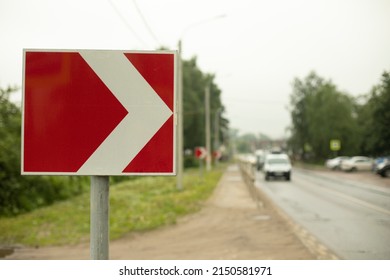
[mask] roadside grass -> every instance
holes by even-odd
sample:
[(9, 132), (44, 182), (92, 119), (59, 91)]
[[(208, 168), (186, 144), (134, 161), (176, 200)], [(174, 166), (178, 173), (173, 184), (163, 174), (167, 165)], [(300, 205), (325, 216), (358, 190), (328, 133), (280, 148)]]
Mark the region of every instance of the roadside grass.
[[(183, 178), (183, 190), (176, 190), (176, 177), (141, 177), (136, 180), (129, 180), (110, 186), (110, 239), (117, 239), (129, 233), (149, 230), (176, 223), (177, 219), (181, 216), (199, 211), (206, 199), (210, 196), (217, 184), (226, 166), (221, 165), (210, 172), (204, 172), (204, 178), (200, 178), (198, 169), (190, 169), (185, 171)], [(13, 246), (17, 245), (32, 246), (42, 246), (76, 244), (89, 241), (90, 233), (90, 194), (88, 192), (76, 197), (24, 214), (14, 217), (0, 217), (0, 246)]]
[(322, 170), (326, 170), (327, 169), (324, 163), (326, 161), (322, 161), (314, 162), (316, 163), (311, 162), (295, 161), (293, 164), (298, 167), (306, 169)]

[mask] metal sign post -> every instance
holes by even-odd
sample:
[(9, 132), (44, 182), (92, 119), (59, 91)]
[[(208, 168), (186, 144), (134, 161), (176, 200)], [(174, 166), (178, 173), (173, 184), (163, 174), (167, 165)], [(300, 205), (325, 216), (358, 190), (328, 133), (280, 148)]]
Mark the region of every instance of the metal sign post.
[(90, 258), (93, 260), (109, 260), (109, 176), (91, 176), (90, 208), (90, 216), (91, 220), (90, 225)]
[(203, 178), (203, 168), (204, 170), (203, 165), (203, 159), (199, 158), (199, 174), (200, 178), (204, 179)]

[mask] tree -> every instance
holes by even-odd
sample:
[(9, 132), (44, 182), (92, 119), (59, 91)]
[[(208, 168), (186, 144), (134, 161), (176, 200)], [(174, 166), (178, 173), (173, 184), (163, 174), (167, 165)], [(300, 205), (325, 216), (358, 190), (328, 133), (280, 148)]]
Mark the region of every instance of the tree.
[(242, 135), (236, 139), (236, 144), (237, 152), (242, 153), (252, 153), (255, 151), (256, 143), (258, 140), (258, 139), (255, 134), (251, 133), (247, 133)]
[[(195, 57), (187, 61), (183, 61), (183, 119), (184, 141), (184, 149), (188, 149), (192, 150), (197, 146), (205, 146), (205, 93), (206, 87), (209, 87), (210, 93), (210, 115), (211, 121), (218, 117), (220, 118), (218, 133), (219, 135), (219, 139), (223, 139), (225, 135), (224, 131), (227, 131), (228, 122), (222, 115), (224, 111), (224, 107), (221, 101), (221, 91), (214, 82), (214, 75), (204, 73), (197, 67), (196, 57)], [(214, 128), (215, 123), (213, 120), (212, 122), (211, 144), (214, 142)]]
[(367, 99), (366, 103), (360, 107), (359, 114), (359, 123), (361, 128), (362, 140), (361, 150), (366, 154), (378, 156), (385, 155), (390, 155), (390, 72), (383, 72), (382, 79), (380, 84), (373, 87), (370, 94), (366, 97)]
[(311, 72), (303, 81), (295, 79), (293, 85), (293, 92), (291, 96), (291, 116), (292, 120), (291, 137), (289, 143), (295, 154), (299, 154), (302, 158), (307, 159), (310, 157), (316, 160), (322, 159), (332, 155), (329, 146), (330, 140), (337, 139), (341, 141), (342, 149), (340, 152), (346, 155), (350, 155), (354, 154), (358, 151), (361, 139), (358, 128), (357, 120), (356, 107), (354, 99), (347, 95), (338, 91), (335, 85)]
[(308, 132), (307, 130), (309, 119), (307, 115), (308, 99), (309, 97), (316, 88), (323, 83), (322, 79), (316, 76), (315, 72), (311, 72), (307, 77), (304, 82), (296, 78), (293, 83), (293, 92), (290, 98), (290, 103), (292, 108), (291, 113), (292, 124), (291, 131), (291, 137), (289, 143), (292, 149), (294, 154), (297, 154), (304, 158), (305, 158), (305, 146), (309, 141)]
[(0, 89), (0, 186), (5, 194), (5, 188), (12, 189), (14, 184), (18, 184), (15, 180), (19, 172), (20, 144), (21, 116), (20, 110), (16, 105), (9, 101), (10, 94), (18, 89), (15, 87), (9, 87), (6, 89)]

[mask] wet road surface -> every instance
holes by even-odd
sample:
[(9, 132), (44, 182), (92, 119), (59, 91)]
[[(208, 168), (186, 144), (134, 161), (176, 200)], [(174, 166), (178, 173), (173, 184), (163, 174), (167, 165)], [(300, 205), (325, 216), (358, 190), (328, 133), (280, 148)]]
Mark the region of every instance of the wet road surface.
[(390, 179), (384, 179), (371, 173), (349, 174), (341, 172), (311, 171), (294, 167), (292, 174), (292, 181), (288, 182), (281, 179), (276, 179), (269, 181), (264, 181), (264, 175), (261, 171), (256, 173), (256, 186), (264, 192), (289, 216), (297, 223), (307, 230), (342, 259), (390, 259)]

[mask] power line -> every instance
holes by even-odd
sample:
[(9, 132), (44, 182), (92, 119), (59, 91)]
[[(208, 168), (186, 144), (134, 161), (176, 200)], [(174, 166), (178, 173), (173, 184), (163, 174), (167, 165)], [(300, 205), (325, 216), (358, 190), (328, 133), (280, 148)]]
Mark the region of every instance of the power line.
[(157, 44), (161, 46), (161, 44), (156, 36), (150, 27), (147, 21), (143, 15), (143, 14), (138, 5), (136, 0), (133, 0), (133, 3), (137, 10), (137, 11), (141, 18), (148, 31), (153, 38)]
[(119, 10), (111, 0), (108, 0), (108, 1), (114, 10), (117, 15), (119, 16), (122, 21), (126, 26), (129, 31), (146, 47), (147, 45), (146, 43), (138, 34), (126, 20), (123, 16)]

